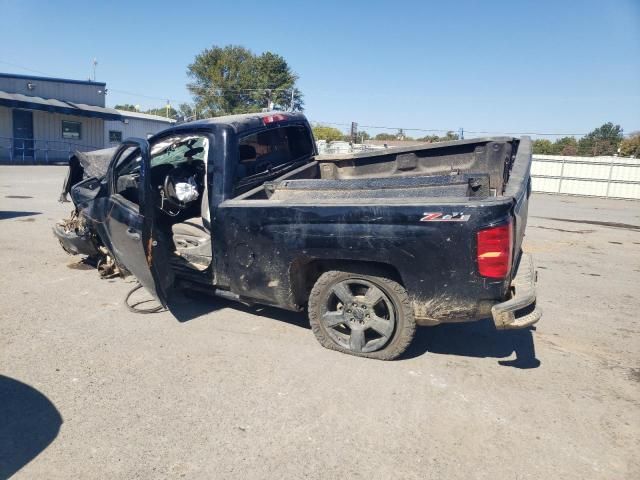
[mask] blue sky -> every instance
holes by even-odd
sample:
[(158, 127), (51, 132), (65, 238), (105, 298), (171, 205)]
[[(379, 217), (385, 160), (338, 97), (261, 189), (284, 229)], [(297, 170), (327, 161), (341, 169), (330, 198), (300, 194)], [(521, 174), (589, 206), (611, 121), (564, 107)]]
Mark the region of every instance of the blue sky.
[[(307, 115), (311, 120), (366, 125), (467, 131), (585, 133), (609, 120), (622, 125), (626, 133), (640, 129), (640, 0), (580, 1), (394, 1), (277, 1), (209, 2), (175, 1), (58, 1), (0, 0), (0, 71), (30, 74), (22, 66), (51, 76), (84, 79), (90, 74), (92, 58), (98, 58), (97, 79), (108, 83), (107, 104), (132, 103), (147, 107), (164, 105), (166, 98), (188, 102), (186, 67), (200, 51), (213, 45), (240, 44), (258, 53), (269, 50), (283, 55), (300, 78), (299, 85), (305, 96)], [(368, 129), (374, 135), (382, 130)]]

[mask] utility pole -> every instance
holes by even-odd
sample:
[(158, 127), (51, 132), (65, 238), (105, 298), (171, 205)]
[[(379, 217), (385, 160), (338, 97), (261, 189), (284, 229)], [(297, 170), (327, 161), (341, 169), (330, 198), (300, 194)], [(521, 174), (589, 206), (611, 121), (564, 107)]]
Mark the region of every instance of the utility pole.
[(461, 140), (464, 139), (464, 131), (463, 127), (460, 127), (459, 130), (459, 137)]
[(353, 144), (357, 143), (358, 123), (354, 122), (351, 122), (350, 139), (352, 144)]
[(96, 79), (96, 68), (98, 64), (97, 58), (94, 57), (92, 64), (93, 66), (93, 80), (95, 83)]
[(169, 98), (168, 100), (167, 98), (166, 109), (166, 117), (169, 118), (170, 102)]
[(266, 97), (266, 110), (268, 111), (272, 109), (271, 106), (271, 90), (269, 89), (265, 89)]

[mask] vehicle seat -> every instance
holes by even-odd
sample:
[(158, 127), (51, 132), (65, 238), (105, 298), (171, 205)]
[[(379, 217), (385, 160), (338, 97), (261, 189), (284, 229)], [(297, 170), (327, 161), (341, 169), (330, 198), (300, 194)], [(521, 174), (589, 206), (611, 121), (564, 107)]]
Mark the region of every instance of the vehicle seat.
[[(173, 234), (173, 243), (175, 243), (176, 249), (185, 248), (191, 248), (199, 246), (206, 242), (211, 243), (211, 234), (210, 236), (211, 222), (209, 212), (209, 199), (206, 184), (200, 202), (200, 216), (192, 218), (176, 224), (172, 225), (171, 230)], [(211, 250), (208, 255), (211, 256)]]
[(211, 233), (210, 230), (210, 217), (208, 199), (208, 191), (205, 178), (205, 183), (203, 191), (201, 195), (201, 216), (191, 218), (179, 223), (172, 225), (172, 236), (176, 251), (179, 256), (186, 260), (189, 267), (199, 270), (204, 270), (210, 265), (212, 258)]
[(212, 255), (211, 246), (211, 236), (210, 232), (205, 226), (202, 217), (195, 217), (172, 226), (172, 235), (177, 254), (189, 262), (190, 266), (199, 270), (205, 270), (210, 264)]
[(196, 217), (173, 225), (172, 230), (174, 241), (176, 248), (187, 248), (200, 245), (206, 241), (209, 236), (208, 230), (204, 226), (202, 217)]

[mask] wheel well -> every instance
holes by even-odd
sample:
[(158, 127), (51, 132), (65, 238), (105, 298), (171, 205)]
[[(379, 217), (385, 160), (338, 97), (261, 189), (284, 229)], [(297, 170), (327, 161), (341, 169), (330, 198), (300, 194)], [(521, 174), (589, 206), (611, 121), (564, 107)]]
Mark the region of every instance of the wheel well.
[(371, 274), (372, 271), (379, 275), (393, 280), (404, 286), (400, 273), (394, 266), (380, 262), (344, 260), (336, 259), (308, 259), (304, 260), (297, 260), (292, 263), (290, 271), (292, 289), (296, 305), (306, 305), (311, 290), (320, 276), (325, 272), (333, 270), (352, 272), (356, 273), (360, 272)]

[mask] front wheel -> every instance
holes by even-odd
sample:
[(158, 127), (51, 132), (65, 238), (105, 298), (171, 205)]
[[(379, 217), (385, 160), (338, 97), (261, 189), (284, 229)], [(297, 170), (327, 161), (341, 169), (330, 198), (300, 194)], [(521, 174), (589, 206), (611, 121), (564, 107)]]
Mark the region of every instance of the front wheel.
[(384, 360), (393, 360), (404, 352), (412, 340), (415, 332), (415, 323), (410, 301), (406, 291), (400, 284), (388, 278), (373, 274), (364, 274), (339, 271), (327, 271), (319, 277), (310, 294), (308, 308), (311, 327), (317, 339), (324, 347), (359, 356)]

